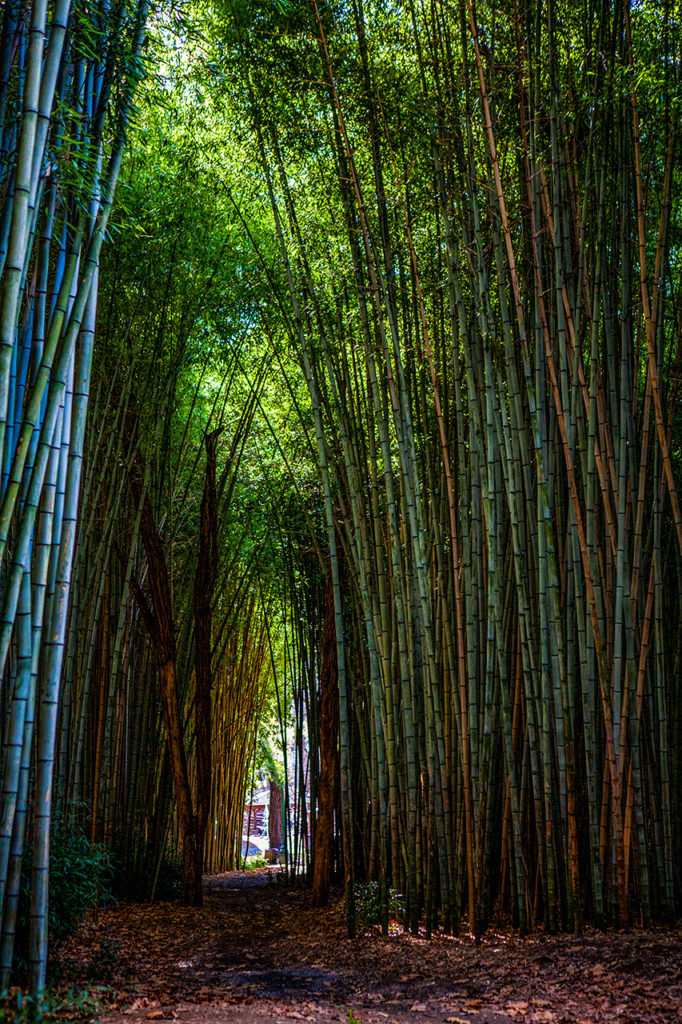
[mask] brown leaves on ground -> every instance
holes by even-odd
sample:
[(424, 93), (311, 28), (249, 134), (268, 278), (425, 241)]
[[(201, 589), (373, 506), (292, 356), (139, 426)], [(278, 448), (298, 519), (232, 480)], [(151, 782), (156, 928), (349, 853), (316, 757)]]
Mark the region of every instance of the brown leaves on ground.
[(97, 914), (60, 953), (62, 980), (71, 984), (108, 984), (112, 993), (108, 1024), (174, 1020), (197, 1024), (305, 1021), (349, 1021), (349, 1010), (360, 1024), (624, 1024), (682, 1024), (682, 932), (655, 930), (618, 934), (591, 933), (582, 937), (538, 935), (523, 939), (512, 933), (488, 933), (478, 947), (468, 937), (434, 936), (431, 940), (400, 934), (384, 937), (374, 933), (352, 940), (346, 938), (342, 909), (338, 902), (323, 910), (311, 909), (307, 890), (268, 883), (266, 872), (217, 876), (206, 879), (204, 907), (193, 908), (167, 903), (125, 905)]

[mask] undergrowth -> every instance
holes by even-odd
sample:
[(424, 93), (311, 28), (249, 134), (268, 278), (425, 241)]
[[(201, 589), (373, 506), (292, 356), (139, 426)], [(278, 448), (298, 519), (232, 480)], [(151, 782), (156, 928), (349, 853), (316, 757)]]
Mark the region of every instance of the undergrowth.
[[(363, 932), (382, 923), (382, 895), (381, 888), (378, 882), (373, 881), (366, 883), (356, 883), (354, 888), (356, 921), (358, 929)], [(404, 914), (404, 903), (402, 895), (396, 889), (388, 889), (388, 919), (402, 921)]]
[(255, 856), (247, 857), (243, 863), (242, 869), (246, 871), (251, 871), (268, 866), (268, 863), (264, 856), (258, 855), (253, 855)]
[[(72, 933), (87, 911), (112, 901), (112, 862), (110, 853), (103, 844), (91, 842), (81, 829), (68, 826), (61, 818), (53, 823), (50, 844), (49, 902), (49, 929), (51, 948), (60, 943)], [(31, 893), (32, 850), (29, 846), (24, 854), (14, 947), (14, 967), (20, 981), (27, 967)]]
[(68, 1021), (72, 1024), (90, 1024), (98, 1019), (103, 1011), (103, 1005), (110, 990), (105, 987), (100, 986), (83, 990), (49, 990), (41, 1001), (17, 988), (12, 989), (8, 995), (0, 1001), (0, 1024), (61, 1024)]

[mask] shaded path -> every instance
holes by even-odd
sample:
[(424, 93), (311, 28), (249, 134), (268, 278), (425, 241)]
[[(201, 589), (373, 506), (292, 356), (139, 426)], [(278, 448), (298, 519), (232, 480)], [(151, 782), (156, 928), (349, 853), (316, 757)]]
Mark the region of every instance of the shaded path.
[(193, 1024), (308, 1021), (348, 1021), (350, 1008), (359, 1024), (507, 1024), (527, 1021), (566, 1024), (632, 1024), (682, 1022), (682, 932), (656, 931), (575, 937), (561, 936), (521, 939), (509, 934), (489, 934), (479, 948), (466, 938), (438, 937), (429, 942), (420, 937), (371, 935), (351, 941), (346, 937), (340, 904), (322, 911), (310, 909), (308, 891), (277, 885), (264, 872), (215, 876), (205, 879), (203, 908), (185, 908), (175, 903), (130, 904), (98, 914), (60, 954), (65, 981), (109, 985), (116, 995), (104, 1021), (113, 1024), (172, 1019)]

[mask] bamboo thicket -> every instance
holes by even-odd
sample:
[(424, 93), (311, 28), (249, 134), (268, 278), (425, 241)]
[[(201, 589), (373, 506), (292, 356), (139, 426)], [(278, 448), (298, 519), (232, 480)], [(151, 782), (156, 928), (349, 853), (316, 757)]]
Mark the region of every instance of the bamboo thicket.
[(1, 602), (0, 649), (0, 727), (2, 731), (2, 808), (0, 832), (0, 990), (7, 986), (12, 961), (22, 858), (27, 844), (32, 842), (30, 967), (33, 991), (41, 995), (45, 981), (47, 938), (47, 890), (52, 787), (58, 709), (78, 515), (80, 483), (97, 301), (100, 250), (106, 233), (136, 87), (142, 72), (141, 52), (148, 6), (146, 2), (93, 3), (86, 12), (69, 0), (11, 1), (3, 5), (0, 78), (0, 274), (0, 452), (2, 476), (0, 515)]
[(253, 162), (259, 166), (277, 241), (277, 254), (257, 250), (287, 317), (280, 318), (308, 385), (333, 576), (340, 699), (340, 821), (347, 894), (355, 873), (388, 881), (405, 894), (407, 923), (454, 928), (463, 916), (477, 935), (495, 915), (509, 915), (521, 928), (673, 918), (680, 905), (680, 749), (679, 745), (680, 585), (679, 445), (680, 285), (679, 6), (619, 3), (567, 6), (523, 0), (508, 5), (503, 21), (489, 4), (400, 3), (389, 8), (357, 0), (347, 8), (298, 4), (274, 13), (262, 43), (244, 40), (254, 25), (243, 10), (222, 28), (239, 74), (233, 97), (254, 133)]

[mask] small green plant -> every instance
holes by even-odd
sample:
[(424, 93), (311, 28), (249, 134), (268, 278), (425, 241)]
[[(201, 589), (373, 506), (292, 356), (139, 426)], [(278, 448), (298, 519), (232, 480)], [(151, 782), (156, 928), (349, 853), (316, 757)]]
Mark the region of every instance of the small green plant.
[[(104, 845), (91, 842), (80, 829), (70, 827), (61, 819), (56, 819), (53, 825), (50, 847), (49, 903), (49, 928), (51, 941), (59, 943), (72, 933), (86, 911), (105, 903), (113, 898), (111, 885), (112, 873), (111, 855)], [(19, 902), (15, 943), (15, 964), (20, 970), (26, 966), (27, 959), (30, 907), (32, 852), (29, 846), (24, 857)]]
[(245, 859), (243, 866), (243, 870), (247, 871), (251, 871), (268, 866), (267, 862), (264, 856), (260, 855), (255, 855)]
[(348, 1024), (360, 1024), (353, 1011), (352, 1006), (348, 1010), (348, 1016), (347, 1020)]
[[(366, 883), (356, 883), (354, 890), (355, 900), (356, 920), (358, 931), (363, 932), (374, 926), (382, 924), (382, 893), (378, 882), (373, 881)], [(389, 920), (394, 919), (401, 920), (404, 913), (404, 902), (401, 894), (394, 889), (388, 889), (388, 912)]]
[(110, 901), (113, 897), (111, 888), (112, 868), (111, 854), (103, 844), (93, 843), (79, 830), (72, 831), (58, 823), (52, 835), (51, 843), (49, 917), (50, 930), (53, 938), (59, 942), (71, 934), (86, 911)]

